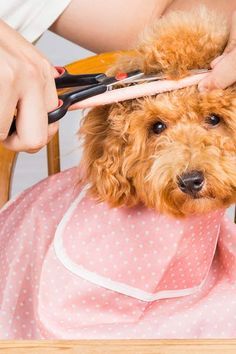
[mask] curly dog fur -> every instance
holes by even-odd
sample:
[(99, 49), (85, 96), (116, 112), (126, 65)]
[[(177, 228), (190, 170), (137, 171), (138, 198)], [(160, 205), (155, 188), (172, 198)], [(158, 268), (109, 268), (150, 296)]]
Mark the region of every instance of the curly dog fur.
[[(236, 201), (236, 109), (235, 86), (222, 90), (218, 89), (208, 93), (200, 93), (195, 85), (187, 88), (157, 95), (94, 108), (85, 117), (79, 133), (84, 139), (84, 148), (83, 163), (86, 168), (86, 179), (91, 183), (90, 192), (100, 201), (106, 201), (112, 206), (133, 206), (142, 202), (149, 208), (178, 217), (205, 212), (219, 208), (225, 208)], [(212, 60), (222, 53), (227, 42), (228, 30), (224, 20), (217, 15), (210, 13), (204, 8), (200, 8), (194, 13), (175, 12), (157, 21), (151, 29), (147, 30), (136, 49), (135, 56), (122, 56), (109, 71), (109, 75), (119, 71), (139, 69), (149, 74), (163, 72), (170, 78), (178, 79), (188, 75), (191, 69), (209, 68)], [(204, 177), (204, 184), (199, 192), (192, 194), (185, 193), (178, 187), (182, 175), (194, 171), (201, 171)]]

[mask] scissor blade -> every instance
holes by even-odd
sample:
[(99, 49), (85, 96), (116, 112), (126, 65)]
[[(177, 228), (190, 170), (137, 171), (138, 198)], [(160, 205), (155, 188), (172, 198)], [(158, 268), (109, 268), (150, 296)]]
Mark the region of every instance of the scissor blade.
[[(146, 76), (143, 72), (141, 76), (141, 73), (140, 76), (135, 76), (131, 77), (124, 82), (127, 83), (135, 83), (148, 82), (162, 80), (167, 79), (167, 75), (163, 73), (147, 75)], [(194, 70), (190, 70), (190, 74), (192, 75), (204, 73), (210, 72), (210, 70), (208, 69), (192, 69)]]
[(109, 90), (111, 90), (114, 86), (119, 85), (133, 84), (134, 83), (148, 82), (152, 81), (165, 79), (167, 77), (163, 74), (147, 75), (146, 75), (142, 72), (139, 71), (139, 72), (130, 73), (128, 74), (129, 76), (125, 78), (120, 80), (116, 80), (115, 78), (111, 78), (111, 81), (107, 83), (108, 89)]
[(127, 72), (121, 73), (117, 73), (116, 76), (110, 77), (106, 77), (105, 79), (101, 78), (101, 80), (97, 80), (102, 84), (103, 84), (107, 86), (113, 86), (123, 84), (135, 78), (138, 78), (144, 75), (143, 74), (141, 71), (137, 70), (131, 72), (125, 73)]
[[(162, 73), (157, 74), (145, 75), (144, 73), (140, 72), (139, 74), (133, 75), (126, 79), (120, 82), (117, 82), (113, 83), (113, 87), (114, 86), (121, 83), (123, 84), (142, 83), (154, 81), (163, 80), (167, 79), (168, 77), (166, 74)], [(194, 69), (190, 70), (190, 75), (192, 75), (210, 72), (210, 70), (205, 68), (203, 69)]]
[(163, 74), (151, 75), (147, 75), (143, 74), (141, 77), (137, 78), (131, 78), (129, 82), (128, 80), (128, 83), (135, 83), (146, 82), (162, 80), (167, 78), (167, 76)]

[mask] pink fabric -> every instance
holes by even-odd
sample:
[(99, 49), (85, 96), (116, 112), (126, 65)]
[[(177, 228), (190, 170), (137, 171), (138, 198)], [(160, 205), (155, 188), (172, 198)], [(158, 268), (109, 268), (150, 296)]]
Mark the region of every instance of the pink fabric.
[(115, 102), (119, 102), (124, 101), (129, 99), (140, 98), (140, 97), (156, 95), (156, 94), (179, 89), (190, 86), (196, 85), (209, 73), (202, 73), (200, 74), (192, 75), (176, 81), (172, 80), (160, 80), (147, 83), (139, 84), (118, 89), (114, 89), (81, 101), (71, 106), (70, 109), (83, 109), (101, 105), (110, 104)]
[(0, 339), (49, 339), (110, 338), (185, 338), (236, 337), (236, 226), (226, 219), (222, 210), (181, 220), (177, 220), (154, 212), (145, 208), (141, 205), (134, 208), (110, 208), (104, 203), (98, 203), (86, 195), (86, 188), (80, 189), (77, 184), (78, 169), (74, 168), (46, 179), (23, 193), (15, 200), (9, 203), (0, 213)]

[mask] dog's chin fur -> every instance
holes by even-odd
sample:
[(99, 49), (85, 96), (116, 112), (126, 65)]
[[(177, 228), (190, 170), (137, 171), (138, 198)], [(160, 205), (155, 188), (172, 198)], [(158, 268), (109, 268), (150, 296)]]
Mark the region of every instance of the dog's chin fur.
[[(83, 164), (87, 170), (86, 178), (91, 184), (90, 193), (100, 201), (106, 201), (112, 206), (133, 206), (141, 203), (160, 212), (180, 217), (227, 207), (236, 201), (236, 100), (235, 95), (236, 87), (231, 87), (225, 90), (215, 90), (209, 93), (199, 93), (196, 86), (153, 96), (95, 108), (90, 111), (84, 119), (80, 130), (84, 143)], [(187, 75), (190, 69), (206, 68), (214, 58), (221, 54), (227, 42), (228, 33), (223, 21), (214, 14), (209, 13), (202, 7), (195, 13), (173, 13), (158, 21), (139, 44), (134, 57), (121, 57), (109, 71), (110, 75), (120, 71), (140, 69), (147, 73), (163, 72), (171, 78), (179, 78)], [(200, 170), (204, 172), (205, 181), (203, 189), (194, 198), (180, 191), (177, 183), (178, 177), (186, 171)], [(157, 121), (164, 122), (167, 128), (160, 134), (155, 134), (152, 128)], [(222, 119), (218, 125), (212, 126), (207, 118), (214, 113)]]

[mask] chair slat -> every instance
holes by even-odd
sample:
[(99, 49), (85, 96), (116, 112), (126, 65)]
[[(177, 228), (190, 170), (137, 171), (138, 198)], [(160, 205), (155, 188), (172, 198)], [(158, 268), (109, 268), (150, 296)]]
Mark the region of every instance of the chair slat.
[(14, 152), (7, 150), (0, 144), (0, 209), (8, 200), (10, 195), (11, 181), (15, 163), (17, 156), (18, 155)]

